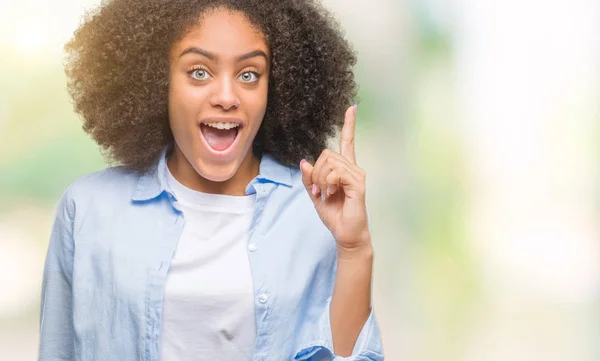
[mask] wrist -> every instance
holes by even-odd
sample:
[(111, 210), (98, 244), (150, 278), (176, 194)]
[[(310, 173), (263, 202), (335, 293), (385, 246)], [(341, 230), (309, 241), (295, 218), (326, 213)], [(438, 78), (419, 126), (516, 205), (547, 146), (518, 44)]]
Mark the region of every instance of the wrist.
[(372, 260), (373, 256), (373, 248), (369, 239), (368, 241), (360, 243), (359, 245), (352, 247), (347, 247), (339, 245), (337, 247), (337, 254), (338, 260), (347, 261), (357, 261)]

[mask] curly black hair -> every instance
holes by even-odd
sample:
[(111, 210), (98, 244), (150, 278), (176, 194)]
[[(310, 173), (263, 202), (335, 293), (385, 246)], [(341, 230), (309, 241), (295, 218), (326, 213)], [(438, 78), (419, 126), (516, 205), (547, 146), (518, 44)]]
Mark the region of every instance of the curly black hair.
[(68, 90), (73, 99), (75, 111), (83, 117), (83, 128), (98, 144), (108, 160), (137, 171), (148, 170), (163, 147), (173, 140), (168, 117), (169, 55), (171, 48), (198, 20), (206, 10), (221, 8), (242, 12), (264, 35), (272, 56), (266, 113), (253, 144), (253, 152), (258, 155), (268, 152), (284, 164), (297, 166), (301, 159), (315, 160), (326, 146), (326, 142), (343, 124), (345, 109), (355, 101), (357, 89), (352, 69), (356, 62), (356, 55), (337, 21), (321, 4), (313, 0), (113, 0), (103, 2), (98, 8), (88, 14), (70, 42), (66, 44), (65, 70), (68, 81)]

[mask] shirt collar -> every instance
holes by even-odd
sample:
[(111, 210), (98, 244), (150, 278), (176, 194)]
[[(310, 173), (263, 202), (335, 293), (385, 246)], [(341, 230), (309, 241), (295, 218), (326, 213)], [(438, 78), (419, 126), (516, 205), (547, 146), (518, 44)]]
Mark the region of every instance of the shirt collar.
[[(166, 160), (167, 154), (172, 148), (172, 142), (168, 145), (164, 146), (157, 158), (153, 167), (145, 173), (141, 174), (138, 180), (137, 185), (132, 195), (132, 201), (145, 201), (153, 199), (157, 197), (163, 192), (168, 189), (167, 184), (167, 164)], [(290, 187), (292, 186), (292, 168), (282, 164), (273, 157), (270, 153), (264, 152), (261, 158), (259, 169), (259, 174), (249, 183), (251, 184), (257, 181), (264, 182), (272, 182), (284, 185)]]

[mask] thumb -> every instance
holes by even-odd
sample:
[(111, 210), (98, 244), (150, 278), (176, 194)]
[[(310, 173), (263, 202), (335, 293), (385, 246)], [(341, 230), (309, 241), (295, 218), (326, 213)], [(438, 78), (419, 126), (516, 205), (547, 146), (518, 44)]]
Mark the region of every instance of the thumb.
[(307, 161), (303, 159), (300, 163), (300, 169), (302, 173), (302, 181), (305, 187), (309, 194), (310, 195), (312, 196), (312, 178), (313, 166)]

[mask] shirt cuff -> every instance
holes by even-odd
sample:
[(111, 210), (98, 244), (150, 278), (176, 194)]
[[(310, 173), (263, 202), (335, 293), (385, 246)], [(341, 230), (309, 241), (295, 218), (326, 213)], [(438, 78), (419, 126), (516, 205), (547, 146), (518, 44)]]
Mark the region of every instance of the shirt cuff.
[(319, 318), (318, 321), (303, 338), (301, 345), (295, 355), (294, 360), (305, 360), (359, 361), (384, 361), (380, 332), (372, 307), (368, 318), (362, 328), (351, 355), (347, 357), (343, 357), (335, 355), (333, 345), (330, 318), (330, 308), (331, 298), (329, 298), (324, 311)]

